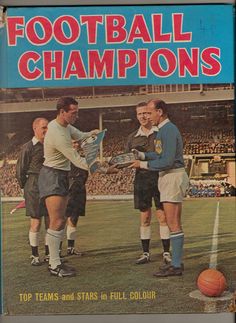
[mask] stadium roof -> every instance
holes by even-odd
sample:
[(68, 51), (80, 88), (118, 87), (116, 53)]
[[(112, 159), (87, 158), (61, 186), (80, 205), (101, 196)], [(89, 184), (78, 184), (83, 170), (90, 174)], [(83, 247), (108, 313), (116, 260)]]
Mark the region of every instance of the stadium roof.
[[(234, 100), (234, 89), (220, 89), (208, 91), (190, 91), (157, 93), (143, 94), (141, 93), (137, 95), (129, 94), (117, 94), (105, 96), (101, 95), (102, 96), (76, 97), (79, 102), (80, 109), (117, 108), (124, 108), (137, 105), (140, 101), (147, 101), (151, 99), (160, 98), (170, 104), (185, 103), (204, 102), (217, 101)], [(14, 102), (8, 103), (4, 102), (0, 103), (0, 113), (32, 112), (35, 111), (51, 111), (55, 110), (56, 102), (60, 96), (59, 93), (64, 93), (62, 89), (58, 89), (58, 97), (42, 98), (32, 99), (26, 102)]]

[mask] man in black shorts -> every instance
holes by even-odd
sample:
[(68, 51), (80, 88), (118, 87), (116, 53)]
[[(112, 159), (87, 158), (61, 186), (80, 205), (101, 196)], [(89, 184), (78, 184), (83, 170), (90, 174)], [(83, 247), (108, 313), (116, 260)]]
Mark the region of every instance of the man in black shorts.
[[(36, 118), (33, 122), (34, 137), (28, 143), (24, 144), (18, 158), (16, 168), (16, 177), (20, 186), (24, 191), (25, 204), (26, 208), (26, 216), (30, 216), (29, 240), (32, 252), (31, 259), (31, 266), (37, 266), (41, 265), (38, 249), (39, 243), (39, 234), (41, 223), (41, 217), (44, 215), (46, 230), (48, 226), (48, 220), (47, 211), (45, 205), (40, 202), (38, 186), (38, 179), (40, 170), (42, 167), (44, 159), (43, 152), (43, 142), (47, 130), (48, 122), (45, 118)], [(48, 249), (47, 242), (45, 242), (45, 251), (47, 255)]]
[[(140, 235), (143, 252), (143, 254), (137, 259), (136, 264), (144, 264), (150, 262), (150, 255), (149, 248), (151, 236), (151, 218), (152, 214), (151, 210), (152, 204), (152, 199), (154, 199), (156, 210), (157, 219), (158, 219), (160, 227), (160, 237), (162, 241), (163, 249), (163, 259), (164, 263), (169, 263), (171, 259), (169, 248), (170, 248), (169, 229), (166, 223), (165, 215), (163, 209), (162, 203), (160, 203), (160, 195), (157, 184), (158, 182), (158, 172), (145, 170), (141, 169), (137, 169), (135, 174), (134, 185), (134, 205), (135, 209), (139, 209), (141, 213), (140, 216)], [(144, 101), (136, 106), (136, 115), (140, 125), (139, 129), (129, 135), (126, 146), (126, 152), (130, 152), (134, 149), (144, 152), (154, 151), (154, 140), (155, 136), (154, 131), (159, 130), (154, 128), (149, 120), (148, 115), (147, 105)]]
[[(70, 174), (69, 176), (70, 182), (68, 201), (66, 212), (66, 216), (68, 217), (67, 224), (67, 255), (74, 255), (81, 256), (83, 253), (75, 248), (75, 241), (77, 232), (76, 227), (77, 229), (77, 224), (80, 216), (85, 216), (86, 198), (86, 182), (88, 178), (88, 171), (77, 167), (72, 164)], [(78, 141), (72, 141), (73, 148), (78, 151), (79, 146)]]

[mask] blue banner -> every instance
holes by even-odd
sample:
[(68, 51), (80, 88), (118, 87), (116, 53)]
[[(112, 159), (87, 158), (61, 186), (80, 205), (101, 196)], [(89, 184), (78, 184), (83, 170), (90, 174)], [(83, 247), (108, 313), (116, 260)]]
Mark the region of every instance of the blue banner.
[(112, 6), (43, 7), (19, 8), (8, 8), (7, 13), (7, 21), (0, 35), (1, 47), (1, 66), (2, 72), (1, 87), (60, 87), (153, 84), (229, 83), (234, 81), (233, 58), (233, 5), (186, 5)]

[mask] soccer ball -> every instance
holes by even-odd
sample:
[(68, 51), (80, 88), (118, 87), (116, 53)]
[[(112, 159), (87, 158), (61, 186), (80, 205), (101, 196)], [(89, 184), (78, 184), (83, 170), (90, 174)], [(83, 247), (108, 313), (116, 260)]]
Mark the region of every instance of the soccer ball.
[(202, 271), (198, 277), (197, 282), (198, 289), (202, 292), (201, 293), (205, 295), (205, 296), (214, 297), (220, 296), (225, 290), (226, 288), (226, 280), (223, 274), (219, 271), (215, 269), (209, 269)]

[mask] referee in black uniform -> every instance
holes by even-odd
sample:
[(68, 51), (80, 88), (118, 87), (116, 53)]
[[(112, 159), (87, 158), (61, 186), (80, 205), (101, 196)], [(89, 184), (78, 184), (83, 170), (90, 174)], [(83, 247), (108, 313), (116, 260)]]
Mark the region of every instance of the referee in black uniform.
[[(170, 248), (169, 230), (165, 220), (165, 216), (162, 205), (160, 201), (160, 194), (158, 190), (158, 172), (145, 170), (146, 169), (137, 169), (135, 174), (134, 185), (134, 208), (140, 210), (140, 236), (143, 252), (141, 256), (137, 259), (136, 264), (144, 264), (150, 262), (150, 255), (149, 248), (151, 236), (151, 220), (152, 212), (151, 214), (152, 200), (154, 200), (156, 209), (156, 213), (160, 226), (160, 235), (163, 247), (163, 261), (168, 264), (171, 260), (169, 248)], [(130, 134), (128, 137), (125, 150), (130, 153), (134, 149), (144, 152), (154, 151), (154, 140), (155, 136), (154, 132), (159, 130), (152, 125), (148, 118), (148, 113), (145, 102), (140, 102), (136, 108), (136, 115), (140, 125), (139, 129)]]
[[(34, 133), (34, 137), (28, 142), (24, 144), (18, 158), (16, 166), (16, 177), (20, 186), (24, 190), (24, 194), (26, 209), (26, 216), (30, 216), (29, 240), (32, 252), (31, 259), (31, 266), (37, 266), (41, 265), (38, 249), (39, 241), (39, 234), (41, 223), (41, 217), (45, 215), (45, 226), (48, 227), (48, 219), (46, 207), (40, 202), (38, 184), (39, 173), (44, 161), (43, 144), (44, 138), (47, 130), (48, 120), (44, 118), (36, 118), (32, 125)], [(45, 252), (47, 255), (48, 251), (47, 242), (45, 240)]]

